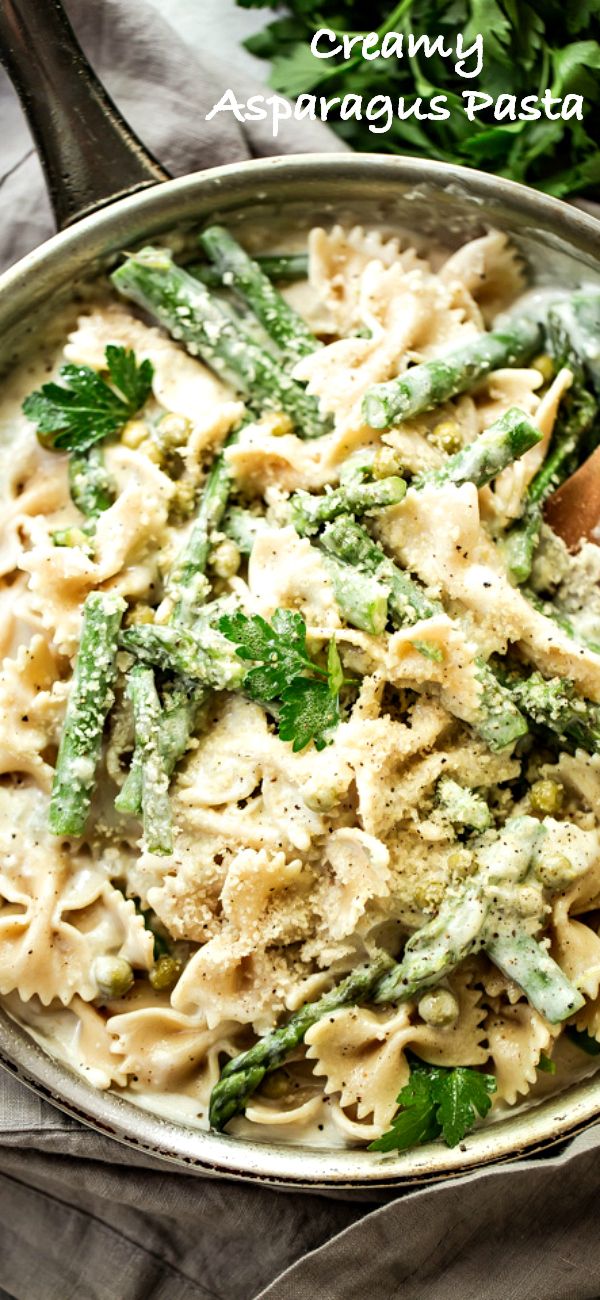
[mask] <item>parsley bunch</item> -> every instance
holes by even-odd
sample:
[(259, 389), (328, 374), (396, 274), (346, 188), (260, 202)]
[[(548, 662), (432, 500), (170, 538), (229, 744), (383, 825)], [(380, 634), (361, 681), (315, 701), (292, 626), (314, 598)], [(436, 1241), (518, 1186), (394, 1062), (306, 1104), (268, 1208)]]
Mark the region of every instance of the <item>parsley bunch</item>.
[[(365, 120), (339, 121), (333, 108), (327, 118), (334, 130), (356, 149), (382, 151), (469, 165), (536, 186), (557, 197), (600, 191), (600, 46), (598, 35), (600, 0), (449, 0), (402, 0), (394, 6), (377, 0), (284, 0), (285, 13), (245, 43), (250, 52), (272, 62), (271, 87), (293, 99), (305, 91), (328, 97), (361, 94), (366, 101), (379, 93), (404, 98), (408, 107), (420, 96), (424, 101), (437, 94), (446, 94), (451, 116), (445, 121), (394, 120), (389, 132), (372, 135)], [(313, 34), (323, 25), (343, 34), (378, 30), (444, 37), (446, 47), (454, 48), (459, 30), (469, 45), (479, 32), (484, 38), (484, 68), (479, 78), (466, 81), (456, 75), (452, 58), (362, 59), (359, 48), (350, 60), (314, 58), (309, 49)], [(574, 92), (585, 96), (584, 120), (496, 121), (489, 111), (470, 123), (461, 109), (463, 89), (485, 92), (495, 99), (501, 94), (542, 95), (548, 87), (557, 99)], [(272, 0), (236, 0), (244, 8), (272, 7)]]
[(472, 1128), (478, 1115), (484, 1118), (491, 1106), (491, 1095), (496, 1089), (495, 1077), (466, 1067), (449, 1068), (429, 1066), (420, 1063), (412, 1069), (409, 1081), (396, 1099), (402, 1108), (393, 1121), (390, 1130), (370, 1145), (369, 1149), (384, 1152), (407, 1149), (442, 1137), (449, 1147), (455, 1147)]
[(235, 643), (238, 657), (255, 665), (247, 671), (241, 687), (250, 698), (262, 703), (279, 701), (278, 715), (279, 735), (282, 740), (291, 741), (295, 753), (313, 741), (319, 751), (329, 742), (330, 733), (340, 721), (339, 693), (343, 685), (350, 684), (344, 676), (335, 640), (330, 640), (326, 669), (322, 668), (309, 657), (306, 645), (306, 625), (301, 615), (294, 611), (279, 608), (274, 614), (270, 624), (259, 615), (248, 616), (240, 611), (220, 618), (219, 627), (226, 637)]
[(24, 414), (37, 424), (38, 438), (54, 450), (84, 452), (97, 442), (107, 437), (116, 435), (141, 408), (149, 396), (154, 372), (151, 361), (145, 360), (138, 365), (133, 350), (108, 344), (105, 354), (108, 383), (97, 371), (85, 365), (65, 364), (59, 372), (64, 385), (53, 382), (47, 383), (26, 398), (23, 404)]

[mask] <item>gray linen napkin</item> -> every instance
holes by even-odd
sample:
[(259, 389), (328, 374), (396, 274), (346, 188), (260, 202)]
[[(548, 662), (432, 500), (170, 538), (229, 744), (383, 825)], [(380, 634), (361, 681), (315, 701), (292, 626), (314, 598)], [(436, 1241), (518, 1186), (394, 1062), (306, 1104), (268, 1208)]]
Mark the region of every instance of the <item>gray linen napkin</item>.
[[(413, 1191), (366, 1193), (348, 1199), (316, 1194), (292, 1194), (238, 1182), (200, 1177), (140, 1154), (69, 1119), (0, 1070), (0, 1287), (17, 1300), (267, 1300), (363, 1300), (372, 1293), (385, 1300), (594, 1300), (600, 1293), (600, 1252), (594, 1223), (598, 1127), (546, 1155)], [(217, 65), (212, 51), (187, 46), (148, 0), (67, 0), (68, 11), (87, 53), (130, 123), (173, 173), (273, 152), (273, 139), (258, 123), (247, 130), (229, 116), (205, 124), (204, 114), (228, 85), (236, 85), (236, 73)], [(9, 264), (52, 232), (52, 221), (36, 156), (7, 82), (0, 83), (0, 119), (3, 125), (3, 162), (0, 168), (0, 264)], [(321, 124), (285, 124), (276, 146), (279, 153), (341, 148)], [(199, 14), (217, 11), (218, 0), (169, 0), (168, 16), (187, 14), (195, 31), (203, 31)], [(225, 19), (231, 18), (234, 0), (222, 0)], [(244, 76), (243, 92), (255, 89)]]

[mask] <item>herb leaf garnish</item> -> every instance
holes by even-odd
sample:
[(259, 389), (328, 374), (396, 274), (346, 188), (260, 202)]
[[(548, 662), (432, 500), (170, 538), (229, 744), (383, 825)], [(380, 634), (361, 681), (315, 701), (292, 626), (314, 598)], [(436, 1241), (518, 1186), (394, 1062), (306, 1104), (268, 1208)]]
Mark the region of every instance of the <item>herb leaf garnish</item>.
[(329, 644), (327, 668), (322, 668), (309, 657), (306, 645), (306, 625), (301, 615), (293, 610), (277, 609), (270, 623), (259, 615), (248, 616), (239, 611), (231, 615), (224, 615), (219, 621), (219, 628), (229, 640), (235, 643), (238, 657), (255, 665), (246, 672), (242, 686), (248, 697), (259, 702), (279, 701), (279, 734), (281, 739), (291, 742), (295, 753), (313, 741), (317, 750), (329, 743), (330, 733), (340, 721), (339, 691), (347, 684), (334, 639)]
[(154, 370), (151, 362), (146, 359), (138, 365), (133, 350), (118, 346), (108, 345), (105, 354), (109, 383), (96, 371), (85, 365), (65, 364), (59, 372), (64, 383), (48, 382), (24, 399), (23, 410), (26, 416), (36, 423), (38, 436), (45, 445), (57, 451), (84, 451), (103, 438), (117, 434), (145, 403), (150, 393)]
[(455, 1147), (472, 1128), (478, 1115), (484, 1118), (491, 1106), (491, 1095), (496, 1089), (495, 1077), (466, 1067), (448, 1068), (419, 1065), (412, 1069), (409, 1081), (401, 1091), (396, 1101), (402, 1108), (393, 1120), (390, 1130), (370, 1145), (369, 1150), (382, 1151), (403, 1150), (442, 1137), (449, 1147)]

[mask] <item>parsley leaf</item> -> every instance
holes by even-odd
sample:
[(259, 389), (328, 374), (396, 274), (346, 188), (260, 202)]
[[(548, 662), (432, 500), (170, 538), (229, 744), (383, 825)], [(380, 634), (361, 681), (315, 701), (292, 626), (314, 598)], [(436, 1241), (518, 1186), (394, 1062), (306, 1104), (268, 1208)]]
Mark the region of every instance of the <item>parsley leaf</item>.
[(484, 1118), (491, 1106), (491, 1095), (496, 1089), (495, 1077), (466, 1067), (448, 1068), (419, 1065), (413, 1069), (408, 1083), (400, 1092), (397, 1101), (402, 1108), (394, 1119), (390, 1130), (370, 1145), (369, 1149), (379, 1151), (403, 1150), (441, 1136), (449, 1147), (455, 1147), (472, 1128), (478, 1115)]
[(85, 365), (64, 364), (59, 373), (64, 384), (49, 382), (28, 396), (22, 405), (26, 416), (36, 423), (38, 436), (43, 443), (54, 450), (84, 451), (100, 440), (119, 432), (144, 404), (149, 395), (154, 371), (150, 360), (145, 360), (138, 366), (133, 350), (109, 345), (105, 354), (109, 383), (96, 371)]
[(242, 687), (249, 697), (260, 702), (279, 701), (279, 734), (281, 739), (292, 742), (294, 752), (301, 750), (313, 740), (317, 749), (322, 749), (329, 741), (329, 732), (338, 725), (340, 718), (339, 691), (347, 684), (335, 642), (330, 641), (326, 671), (309, 657), (306, 646), (306, 625), (301, 615), (293, 610), (277, 609), (270, 623), (259, 615), (246, 616), (242, 611), (220, 617), (219, 628), (227, 638), (235, 643), (238, 657), (254, 665), (245, 674)]
[(339, 724), (339, 695), (331, 693), (328, 683), (305, 677), (297, 677), (283, 692), (281, 698), (282, 702), (279, 717), (279, 734), (281, 739), (293, 742), (293, 751), (296, 752), (304, 748), (312, 739), (317, 749), (321, 750), (328, 743), (327, 733)]
[(292, 611), (279, 609), (274, 613), (271, 625), (259, 615), (247, 616), (240, 611), (221, 617), (218, 628), (235, 644), (238, 657), (247, 661), (256, 661), (261, 665), (248, 671), (244, 679), (244, 689), (251, 699), (270, 701), (282, 695), (291, 678), (299, 675), (306, 669), (318, 671), (306, 653), (306, 627), (301, 615)]
[(402, 1090), (397, 1100), (404, 1108), (395, 1118), (389, 1131), (369, 1145), (369, 1149), (378, 1151), (405, 1150), (432, 1140), (440, 1136), (441, 1129), (436, 1116), (436, 1106), (427, 1077), (416, 1070), (411, 1075), (410, 1081)]
[(444, 1140), (449, 1147), (455, 1147), (473, 1126), (478, 1115), (484, 1118), (491, 1106), (491, 1093), (496, 1089), (496, 1083), (493, 1077), (465, 1067), (459, 1067), (454, 1069), (439, 1071), (432, 1083), (432, 1088), (437, 1105), (437, 1119), (440, 1124)]
[(147, 358), (138, 365), (134, 351), (120, 346), (107, 345), (105, 352), (107, 367), (111, 382), (125, 400), (129, 408), (129, 419), (139, 411), (149, 397), (154, 371), (151, 361)]

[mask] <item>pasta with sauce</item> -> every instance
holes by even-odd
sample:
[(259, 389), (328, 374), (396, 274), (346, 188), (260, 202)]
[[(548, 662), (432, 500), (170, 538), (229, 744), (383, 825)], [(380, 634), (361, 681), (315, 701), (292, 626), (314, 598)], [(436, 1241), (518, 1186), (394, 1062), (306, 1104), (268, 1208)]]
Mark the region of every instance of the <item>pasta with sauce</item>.
[(338, 227), (312, 230), (288, 285), (283, 254), (277, 287), (226, 230), (211, 227), (201, 238), (209, 263), (181, 269), (164, 247), (130, 255), (69, 330), (49, 382), (25, 367), (6, 396), (8, 433), (3, 458), (0, 714), (0, 990), (7, 1008), (100, 1087), (165, 1098), (196, 1123), (215, 1124), (241, 1134), (275, 1127), (306, 1141), (326, 1122), (332, 1142), (377, 1142), (397, 1117), (399, 1095), (417, 1068), (486, 1072), (497, 1109), (537, 1089), (538, 1070), (557, 1067), (557, 1087), (568, 1083), (575, 1041), (600, 1040), (600, 759), (600, 553), (588, 542), (573, 556), (543, 521), (544, 497), (596, 446), (598, 380), (580, 342), (600, 301), (596, 293), (558, 297), (543, 319), (512, 305), (525, 288), (523, 267), (505, 237), (494, 230), (433, 264), (395, 236)]

